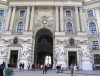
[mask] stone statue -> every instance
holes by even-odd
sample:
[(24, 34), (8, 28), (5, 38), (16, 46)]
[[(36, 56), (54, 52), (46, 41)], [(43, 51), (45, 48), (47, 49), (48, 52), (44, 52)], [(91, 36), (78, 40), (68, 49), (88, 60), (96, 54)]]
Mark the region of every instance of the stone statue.
[(90, 58), (90, 53), (89, 49), (87, 45), (83, 45), (81, 46), (82, 58)]
[(66, 56), (65, 57), (66, 52), (65, 54), (65, 49), (63, 45), (60, 45), (58, 48), (57, 47), (55, 52), (57, 60), (65, 60)]
[(23, 45), (22, 43), (21, 55), (22, 58), (26, 58), (29, 57), (29, 52), (31, 49), (30, 45), (29, 45), (25, 43)]
[(6, 47), (3, 42), (4, 41), (0, 41), (0, 56), (6, 56)]

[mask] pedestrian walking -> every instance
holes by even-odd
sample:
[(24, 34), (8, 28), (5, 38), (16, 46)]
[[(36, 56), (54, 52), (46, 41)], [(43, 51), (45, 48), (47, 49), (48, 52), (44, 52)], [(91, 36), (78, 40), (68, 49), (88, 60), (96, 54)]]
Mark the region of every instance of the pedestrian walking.
[(30, 68), (30, 64), (28, 62), (28, 66), (27, 67), (29, 71)]
[(60, 71), (60, 66), (58, 64), (56, 67), (57, 73), (61, 72)]
[(24, 62), (22, 65), (22, 69), (24, 72)]
[(71, 72), (71, 76), (73, 76), (73, 64), (71, 64), (70, 67)]
[(46, 75), (47, 70), (47, 66), (45, 65), (43, 65), (43, 75), (45, 73)]
[(32, 71), (35, 70), (35, 65), (33, 63), (32, 65), (31, 68), (32, 66)]
[(11, 69), (10, 64), (8, 64), (8, 68), (5, 69), (5, 76), (13, 76), (14, 74), (12, 68)]
[(19, 66), (19, 70), (22, 70), (22, 63), (20, 63)]

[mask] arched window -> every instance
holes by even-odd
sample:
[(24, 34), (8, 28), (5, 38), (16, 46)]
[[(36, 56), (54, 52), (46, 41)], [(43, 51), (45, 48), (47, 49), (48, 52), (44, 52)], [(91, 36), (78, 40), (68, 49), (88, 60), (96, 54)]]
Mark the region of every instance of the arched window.
[(96, 26), (95, 23), (90, 23), (89, 26), (89, 30), (91, 35), (93, 35), (97, 34), (96, 30)]
[(94, 57), (94, 64), (100, 64), (100, 55), (99, 54), (95, 54)]
[(69, 40), (70, 45), (74, 45), (74, 40), (72, 39)]
[(66, 32), (70, 32), (68, 33), (73, 32), (72, 25), (71, 23), (67, 23), (66, 26)]
[(2, 23), (0, 21), (0, 33), (2, 30)]
[(18, 44), (18, 38), (14, 38), (13, 43), (14, 44)]
[(24, 24), (25, 23), (21, 22), (18, 24), (17, 31), (18, 32), (23, 32), (24, 28)]

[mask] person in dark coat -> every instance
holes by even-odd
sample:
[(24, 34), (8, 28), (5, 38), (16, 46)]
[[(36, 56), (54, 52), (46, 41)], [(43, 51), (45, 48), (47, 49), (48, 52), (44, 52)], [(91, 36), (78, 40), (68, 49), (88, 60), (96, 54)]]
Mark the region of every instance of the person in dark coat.
[(0, 66), (0, 76), (4, 76), (3, 73), (3, 68), (4, 68), (2, 64)]
[(22, 69), (24, 72), (24, 62), (22, 65)]

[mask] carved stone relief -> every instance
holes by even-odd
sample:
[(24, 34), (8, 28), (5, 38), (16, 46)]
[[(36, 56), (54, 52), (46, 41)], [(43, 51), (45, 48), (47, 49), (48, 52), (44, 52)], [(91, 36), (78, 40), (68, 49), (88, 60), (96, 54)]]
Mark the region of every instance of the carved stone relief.
[(0, 41), (0, 56), (2, 57), (6, 56), (6, 47), (4, 43), (4, 41)]
[(22, 58), (27, 59), (30, 57), (30, 54), (29, 54), (31, 50), (32, 49), (30, 44), (28, 44), (24, 43), (23, 45), (22, 43), (21, 55), (21, 59), (24, 59)]
[(84, 44), (85, 45), (81, 45), (81, 49), (80, 50), (82, 54), (82, 58), (90, 58), (91, 56), (90, 55), (90, 51), (88, 46)]
[(62, 45), (58, 46), (60, 47), (56, 47), (54, 53), (55, 53), (55, 57), (57, 60), (57, 61), (61, 60), (59, 61), (65, 61), (66, 59), (66, 54), (65, 47)]

